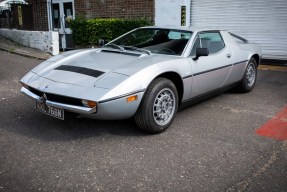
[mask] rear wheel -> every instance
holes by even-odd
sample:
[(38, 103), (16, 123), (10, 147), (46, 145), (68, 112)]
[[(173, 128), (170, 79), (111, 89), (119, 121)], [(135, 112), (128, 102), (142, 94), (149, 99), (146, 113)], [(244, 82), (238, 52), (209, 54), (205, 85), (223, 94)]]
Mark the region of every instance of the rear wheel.
[(138, 110), (135, 115), (135, 121), (139, 128), (147, 132), (152, 133), (161, 133), (169, 127), (173, 120), (177, 111), (178, 105), (178, 95), (177, 90), (173, 82), (167, 79), (163, 78), (157, 78), (152, 82), (148, 88), (140, 105)]
[(239, 88), (241, 92), (248, 92), (252, 90), (255, 85), (257, 78), (257, 66), (256, 62), (254, 58), (251, 58), (247, 66), (243, 77), (240, 83)]

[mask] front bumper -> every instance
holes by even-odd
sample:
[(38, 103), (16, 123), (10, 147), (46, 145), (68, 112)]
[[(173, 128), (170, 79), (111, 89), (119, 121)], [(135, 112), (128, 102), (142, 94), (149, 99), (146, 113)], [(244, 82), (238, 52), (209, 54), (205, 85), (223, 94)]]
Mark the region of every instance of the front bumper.
[[(134, 93), (124, 95), (121, 97), (102, 102), (98, 102), (96, 108), (88, 108), (88, 107), (65, 104), (48, 100), (46, 100), (45, 104), (49, 106), (56, 107), (64, 110), (70, 112), (78, 114), (81, 116), (89, 118), (107, 120), (113, 120), (126, 119), (132, 117), (136, 112), (139, 106), (143, 96), (144, 92), (144, 91), (140, 92)], [(41, 97), (35, 94), (26, 88), (22, 86), (21, 91), (21, 92), (30, 98), (35, 101), (41, 102)], [(127, 98), (132, 95), (137, 95), (138, 99), (136, 101), (129, 103), (127, 102)]]
[[(72, 112), (82, 114), (92, 114), (96, 112), (96, 108), (91, 108), (78, 106), (66, 104), (55, 102), (47, 100), (46, 100), (45, 104), (49, 106), (51, 106), (59, 108)], [(41, 102), (41, 97), (31, 92), (31, 91), (24, 87), (22, 87), (21, 90), (21, 92), (28, 96), (30, 98), (39, 102)]]

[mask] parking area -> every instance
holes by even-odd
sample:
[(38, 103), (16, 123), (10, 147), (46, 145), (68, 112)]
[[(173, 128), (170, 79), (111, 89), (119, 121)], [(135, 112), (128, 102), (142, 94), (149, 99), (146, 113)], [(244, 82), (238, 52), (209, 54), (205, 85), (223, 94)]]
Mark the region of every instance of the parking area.
[[(40, 113), (34, 110), (35, 103), (20, 93), (20, 78), (42, 61), (0, 51), (0, 187), (0, 191), (129, 191), (287, 191), (287, 141), (285, 137), (287, 126), (287, 71), (259, 70), (257, 84), (252, 92), (245, 94), (230, 91), (179, 112), (170, 128), (165, 133), (154, 135), (149, 135), (139, 131), (132, 120), (118, 121), (102, 121), (67, 117), (64, 121), (58, 120)], [(279, 127), (281, 128), (272, 135), (271, 131)]]

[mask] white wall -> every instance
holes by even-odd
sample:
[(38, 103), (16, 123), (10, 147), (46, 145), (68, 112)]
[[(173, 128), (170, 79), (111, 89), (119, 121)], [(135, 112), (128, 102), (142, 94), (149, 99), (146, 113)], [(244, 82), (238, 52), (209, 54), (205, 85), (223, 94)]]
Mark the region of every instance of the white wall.
[(186, 6), (186, 26), (190, 26), (190, 9), (191, 1), (189, 0), (155, 0), (155, 25), (157, 26), (172, 27), (176, 27), (181, 26), (181, 6)]
[(38, 49), (44, 51), (53, 55), (58, 55), (59, 53), (59, 37), (58, 32), (46, 31), (48, 32), (40, 31), (28, 31), (20, 30), (0, 29), (0, 35), (17, 43), (25, 46)]

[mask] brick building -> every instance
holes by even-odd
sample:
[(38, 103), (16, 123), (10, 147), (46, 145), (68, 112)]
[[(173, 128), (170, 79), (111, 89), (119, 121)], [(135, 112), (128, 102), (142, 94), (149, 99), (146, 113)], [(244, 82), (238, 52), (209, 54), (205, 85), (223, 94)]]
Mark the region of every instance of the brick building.
[[(40, 31), (58, 31), (59, 33), (60, 47), (65, 48), (72, 47), (71, 32), (67, 23), (67, 17), (74, 18), (78, 16), (83, 16), (86, 18), (128, 18), (126, 19), (144, 18), (154, 22), (155, 8), (155, 4), (154, 0), (26, 0), (29, 5), (29, 11), (25, 11), (23, 8), (23, 16), (25, 19), (25, 15), (30, 18), (28, 22), (24, 23), (23, 28), (24, 29)], [(30, 14), (32, 11), (32, 15)]]
[(76, 15), (81, 14), (81, 15), (85, 15), (86, 18), (94, 18), (98, 17), (105, 18), (115, 17), (120, 18), (146, 18), (152, 20), (154, 19), (154, 0), (74, 0), (75, 8)]
[(64, 13), (66, 17), (67, 16), (72, 15), (74, 19), (77, 16), (83, 16), (87, 18), (130, 18), (145, 18), (152, 21), (154, 20), (154, 0), (26, 0), (32, 8), (33, 16), (29, 22), (33, 22), (34, 30), (45, 31), (49, 30), (53, 30), (53, 25), (59, 25), (55, 22), (59, 22), (57, 17), (61, 17)]
[(48, 29), (48, 24), (47, 5), (47, 1), (43, 0), (26, 0), (26, 1), (29, 5), (27, 8), (23, 7), (22, 6), (23, 18), (27, 18), (28, 17), (30, 18), (29, 23), (25, 22), (23, 24), (24, 29), (30, 29), (38, 31), (47, 31)]

